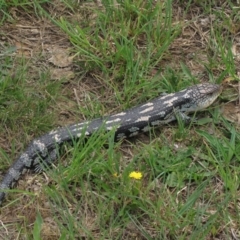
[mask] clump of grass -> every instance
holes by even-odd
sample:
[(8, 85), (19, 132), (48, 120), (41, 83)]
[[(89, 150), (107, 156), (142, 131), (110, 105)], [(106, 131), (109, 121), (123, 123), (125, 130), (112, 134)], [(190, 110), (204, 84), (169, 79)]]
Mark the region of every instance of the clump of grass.
[[(82, 24), (69, 18), (62, 18), (56, 22), (63, 31), (68, 34), (75, 48), (76, 54), (79, 60), (79, 64), (89, 71), (102, 72), (101, 77), (102, 84), (104, 84), (115, 91), (117, 99), (122, 104), (127, 103), (138, 94), (142, 92), (145, 99), (145, 93), (153, 91), (157, 88), (160, 83), (157, 79), (152, 79), (151, 70), (158, 66), (159, 62), (165, 57), (166, 51), (173, 40), (179, 32), (179, 27), (173, 27), (171, 23), (172, 15), (171, 3), (169, 1), (153, 3), (139, 0), (133, 4), (130, 0), (115, 4), (111, 1), (103, 2), (102, 10), (98, 11), (94, 8), (89, 9), (97, 15), (95, 19), (88, 21), (88, 25), (84, 20)], [(79, 14), (84, 14), (81, 10)], [(151, 80), (152, 84), (148, 84)]]
[[(0, 24), (3, 24), (6, 20), (10, 21), (14, 21), (14, 19), (11, 15), (11, 8), (15, 8), (15, 9), (19, 8), (22, 9), (27, 12), (32, 12), (34, 8), (35, 9), (39, 9), (41, 5), (51, 2), (48, 0), (36, 1), (22, 0), (18, 0), (10, 1), (2, 0), (0, 3)], [(41, 14), (41, 12), (39, 10), (38, 13), (35, 11), (35, 14)]]
[[(44, 74), (39, 75), (38, 81), (29, 80), (29, 76), (28, 72), (30, 67), (24, 58), (14, 59), (7, 52), (12, 47), (6, 47), (5, 53), (1, 57), (0, 95), (0, 130), (3, 134), (6, 128), (11, 129), (11, 131), (15, 133), (15, 139), (18, 139), (22, 135), (29, 135), (37, 136), (48, 131), (52, 128), (54, 114), (49, 112), (49, 108), (51, 104), (55, 103), (54, 99), (59, 91), (60, 82), (48, 82), (49, 74), (42, 75)], [(11, 141), (12, 155), (15, 156), (16, 144), (19, 144), (18, 140), (14, 141)], [(4, 137), (7, 142), (14, 137), (6, 133)], [(4, 161), (1, 166), (4, 167), (10, 164), (10, 159), (8, 162)], [(20, 128), (22, 131), (18, 132)], [(26, 144), (24, 141), (22, 144)]]

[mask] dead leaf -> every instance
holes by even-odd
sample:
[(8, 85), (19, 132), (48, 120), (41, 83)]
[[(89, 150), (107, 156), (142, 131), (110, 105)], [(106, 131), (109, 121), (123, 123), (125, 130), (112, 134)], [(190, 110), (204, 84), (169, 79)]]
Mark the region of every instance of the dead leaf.
[(240, 105), (236, 102), (237, 103), (233, 102), (232, 102), (225, 104), (221, 109), (222, 115), (225, 119), (233, 123), (234, 123), (238, 126), (240, 126)]
[(51, 75), (51, 79), (55, 79), (57, 80), (64, 79), (68, 80), (74, 78), (75, 75), (73, 71), (70, 70), (70, 68), (59, 68), (55, 69), (51, 69), (50, 71)]
[(31, 57), (32, 55), (32, 49), (28, 46), (30, 45), (24, 44), (26, 43), (16, 41), (15, 44), (17, 51), (16, 50), (17, 55), (28, 57)]
[(56, 47), (51, 50), (50, 51), (52, 55), (48, 60), (50, 62), (54, 65), (58, 67), (64, 68), (70, 66), (72, 63), (74, 56), (69, 56), (69, 54), (68, 50), (63, 48), (58, 48)]
[(231, 48), (233, 56), (238, 60), (240, 60), (240, 44), (239, 43), (237, 44), (234, 43), (232, 46), (232, 48)]

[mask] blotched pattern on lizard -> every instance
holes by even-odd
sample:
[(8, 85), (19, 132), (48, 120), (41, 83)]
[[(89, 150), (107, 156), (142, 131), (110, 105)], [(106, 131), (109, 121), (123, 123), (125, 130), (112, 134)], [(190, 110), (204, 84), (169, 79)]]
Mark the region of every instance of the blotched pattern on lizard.
[(13, 187), (20, 177), (27, 169), (31, 168), (38, 172), (43, 171), (42, 167), (45, 165), (49, 165), (58, 157), (59, 148), (62, 144), (79, 138), (82, 136), (88, 137), (96, 131), (103, 127), (106, 131), (115, 130), (115, 140), (117, 141), (124, 138), (135, 136), (142, 132), (147, 132), (152, 128), (158, 126), (174, 121), (177, 116), (185, 120), (190, 118), (186, 114), (206, 108), (213, 103), (220, 94), (222, 89), (221, 85), (206, 83), (202, 84), (198, 84), (178, 92), (161, 96), (148, 102), (119, 113), (75, 124), (57, 129), (46, 134), (32, 141), (27, 148), (12, 165), (4, 177), (0, 185), (0, 205), (5, 197), (7, 190)]

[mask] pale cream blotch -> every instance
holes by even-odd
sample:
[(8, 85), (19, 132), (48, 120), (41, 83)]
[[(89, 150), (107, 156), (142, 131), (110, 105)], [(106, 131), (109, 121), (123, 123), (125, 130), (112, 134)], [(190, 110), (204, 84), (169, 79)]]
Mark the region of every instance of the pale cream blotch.
[(148, 126), (146, 126), (141, 130), (144, 132), (148, 132), (151, 128), (151, 127), (147, 125)]
[(46, 156), (47, 152), (47, 148), (45, 144), (39, 140), (34, 140), (33, 143), (33, 145), (37, 147), (37, 148), (40, 152), (40, 154), (41, 152), (43, 156)]
[(139, 128), (137, 127), (132, 127), (128, 129), (130, 132), (134, 132), (139, 131)]
[(112, 117), (115, 117), (122, 116), (126, 115), (126, 112), (120, 112), (120, 113), (112, 115)]
[(142, 114), (148, 112), (152, 111), (154, 108), (152, 105), (151, 107), (149, 107), (139, 112), (140, 113)]
[(137, 131), (135, 132), (134, 132), (130, 134), (129, 133), (129, 137), (133, 137), (139, 134), (139, 132)]
[(171, 94), (166, 94), (166, 95), (159, 98), (159, 100), (163, 100), (170, 97), (174, 95), (176, 93), (169, 93)]
[(153, 103), (151, 102), (147, 102), (149, 103), (144, 104), (141, 106), (140, 107), (142, 108), (149, 107), (153, 106)]
[(115, 123), (116, 122), (120, 122), (122, 120), (119, 118), (117, 118), (112, 120), (106, 121), (106, 124)]
[(11, 175), (13, 179), (18, 180), (21, 174), (21, 173), (13, 168), (10, 168), (9, 173)]
[(172, 98), (163, 102), (163, 104), (169, 107), (173, 106), (173, 104), (177, 99), (178, 101), (178, 97), (172, 97)]
[(151, 116), (144, 116), (139, 118), (134, 122), (137, 122), (148, 121), (150, 117)]
[(152, 121), (151, 124), (153, 126), (157, 126), (161, 124), (161, 121), (159, 120), (155, 120), (157, 121)]
[(126, 137), (125, 133), (119, 133), (119, 135), (118, 133), (116, 137), (117, 139), (118, 140), (125, 138), (126, 138)]
[(57, 144), (58, 143), (61, 142), (61, 138), (59, 134), (55, 134), (53, 137), (53, 138)]
[(28, 154), (27, 153), (23, 153), (20, 158), (21, 158), (22, 161), (26, 167), (30, 167), (31, 165), (31, 159), (30, 159)]

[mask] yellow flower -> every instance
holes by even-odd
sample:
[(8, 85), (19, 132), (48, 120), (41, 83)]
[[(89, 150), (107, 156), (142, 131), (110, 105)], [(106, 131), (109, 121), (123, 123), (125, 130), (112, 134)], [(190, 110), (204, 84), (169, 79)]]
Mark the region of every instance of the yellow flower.
[(139, 180), (142, 178), (142, 174), (143, 173), (134, 171), (130, 173), (129, 176), (131, 178), (133, 178)]

